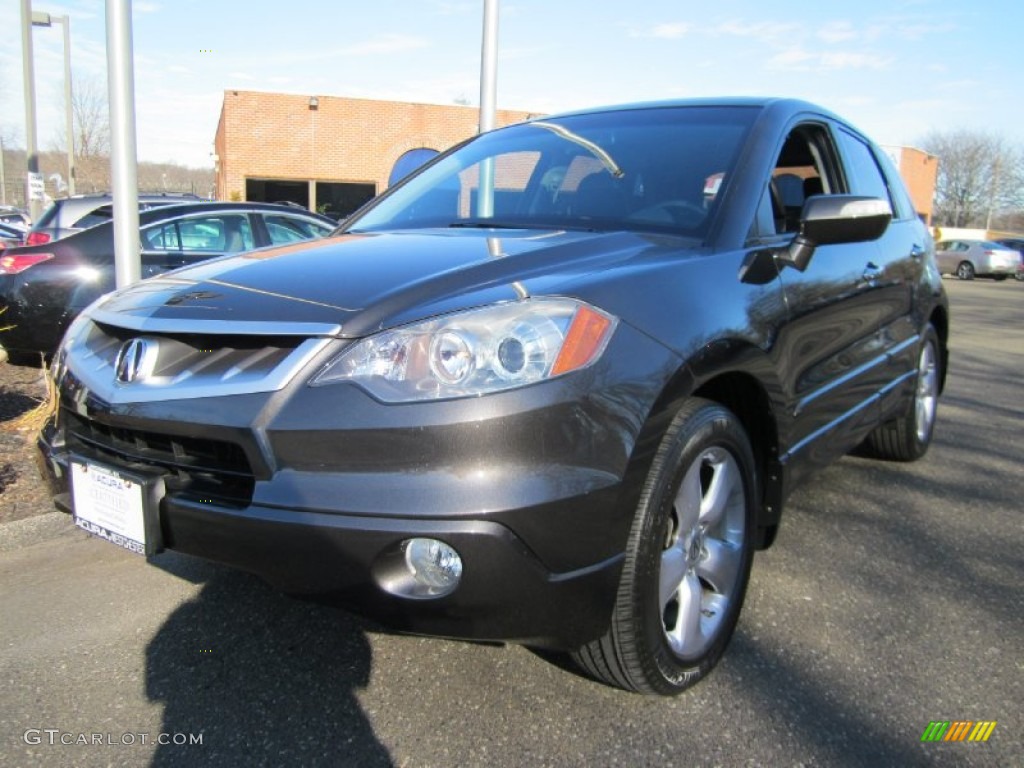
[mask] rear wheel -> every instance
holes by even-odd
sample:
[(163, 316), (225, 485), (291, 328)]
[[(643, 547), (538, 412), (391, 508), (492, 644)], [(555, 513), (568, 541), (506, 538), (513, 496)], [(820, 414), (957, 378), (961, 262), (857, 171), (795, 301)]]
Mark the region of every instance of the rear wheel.
[(962, 280), (973, 280), (975, 276), (975, 270), (973, 264), (968, 261), (963, 261), (958, 266), (956, 272), (957, 277)]
[(918, 362), (913, 401), (906, 415), (881, 425), (870, 434), (865, 443), (865, 453), (872, 457), (886, 460), (913, 461), (923, 456), (927, 451), (932, 439), (942, 374), (942, 362), (937, 334), (932, 326), (928, 325), (924, 331), (919, 349)]
[(611, 625), (605, 636), (574, 652), (574, 659), (594, 677), (627, 690), (664, 695), (676, 695), (705, 676), (716, 665), (733, 634), (745, 594), (752, 558), (756, 487), (754, 464), (749, 441), (738, 419), (729, 410), (706, 400), (692, 399), (679, 411), (658, 451), (633, 522)]

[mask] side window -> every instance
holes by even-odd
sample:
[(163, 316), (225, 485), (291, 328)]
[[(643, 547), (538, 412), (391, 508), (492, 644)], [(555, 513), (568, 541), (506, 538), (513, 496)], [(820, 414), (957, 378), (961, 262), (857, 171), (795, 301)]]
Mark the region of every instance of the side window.
[(765, 187), (752, 235), (756, 238), (798, 232), (803, 205), (807, 198), (814, 195), (839, 192), (842, 186), (836, 175), (836, 154), (827, 130), (821, 124), (802, 124), (790, 131), (779, 152), (771, 177)]
[(882, 170), (886, 178), (892, 201), (894, 205), (893, 213), (895, 219), (908, 219), (917, 217), (918, 213), (900, 173), (895, 163), (886, 151), (875, 151)]
[(332, 228), (308, 220), (278, 215), (269, 215), (264, 217), (271, 244), (275, 245), (284, 244), (306, 240), (326, 235)]
[(882, 173), (876, 158), (869, 145), (846, 131), (838, 131), (839, 140), (846, 162), (849, 173), (852, 194), (879, 198), (888, 202), (895, 212), (896, 207), (893, 203), (886, 180)]
[(183, 220), (178, 223), (182, 250), (187, 252), (232, 253), (251, 249), (255, 247), (248, 216), (242, 214), (195, 217)]
[(141, 232), (142, 250), (177, 251), (181, 250), (181, 246), (176, 223), (172, 222), (147, 228)]
[(189, 253), (229, 253), (253, 249), (255, 245), (248, 217), (243, 214), (229, 214), (225, 215), (202, 216), (161, 223), (141, 231), (142, 246), (144, 250), (173, 251)]
[(73, 226), (79, 228), (89, 228), (113, 219), (113, 207), (110, 205), (104, 205), (86, 214), (76, 221)]

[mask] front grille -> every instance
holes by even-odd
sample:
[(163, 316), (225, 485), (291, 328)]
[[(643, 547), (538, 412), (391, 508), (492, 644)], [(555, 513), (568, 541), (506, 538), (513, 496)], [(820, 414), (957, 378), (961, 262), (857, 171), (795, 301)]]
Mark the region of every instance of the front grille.
[[(156, 338), (159, 348), (158, 359), (151, 376), (150, 386), (216, 385), (229, 381), (258, 381), (274, 371), (305, 340), (301, 337), (275, 337), (186, 334), (161, 334)], [(118, 352), (125, 341), (138, 336), (137, 332), (96, 323), (84, 340), (84, 352), (100, 360), (110, 371), (114, 369)]]
[(254, 485), (254, 474), (244, 451), (239, 445), (224, 441), (159, 433), (111, 426), (90, 420), (67, 410), (61, 410), (67, 448), (72, 452), (126, 469), (156, 469), (165, 473), (165, 483), (168, 493), (183, 495), (198, 501), (213, 502), (234, 507), (244, 507), (250, 503)]

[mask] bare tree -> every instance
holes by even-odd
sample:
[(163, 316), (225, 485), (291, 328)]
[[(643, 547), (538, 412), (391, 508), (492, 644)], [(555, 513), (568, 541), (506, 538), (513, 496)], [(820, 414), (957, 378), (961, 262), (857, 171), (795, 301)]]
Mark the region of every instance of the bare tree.
[(75, 149), (77, 171), (76, 186), (80, 192), (105, 190), (109, 188), (110, 138), (109, 115), (105, 85), (100, 83), (94, 78), (80, 78), (76, 79), (72, 102), (73, 117), (76, 134)]
[[(89, 193), (108, 190), (109, 185), (110, 129), (106, 85), (94, 77), (80, 76), (75, 74), (71, 102), (75, 140), (76, 192)], [(66, 132), (63, 120), (61, 127), (55, 131), (51, 144), (51, 152), (66, 152)], [(61, 163), (61, 168), (66, 176), (67, 167), (66, 161)], [(60, 103), (63, 112), (64, 102), (62, 95)]]
[(1024, 205), (1024, 157), (1019, 149), (1011, 146), (997, 136), (961, 129), (943, 132), (932, 132), (921, 141), (922, 149), (939, 157), (934, 216), (936, 224), (958, 227), (992, 228), (995, 218), (1010, 216)]

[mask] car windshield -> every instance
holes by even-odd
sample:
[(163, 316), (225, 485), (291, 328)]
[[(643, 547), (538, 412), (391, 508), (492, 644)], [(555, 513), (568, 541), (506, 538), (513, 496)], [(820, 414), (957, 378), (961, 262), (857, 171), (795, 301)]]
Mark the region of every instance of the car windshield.
[(707, 232), (746, 134), (757, 113), (755, 108), (686, 106), (639, 108), (538, 120), (487, 133), (445, 155), (374, 204), (346, 228), (357, 232), (436, 227), (536, 228), (663, 231), (700, 238)]

